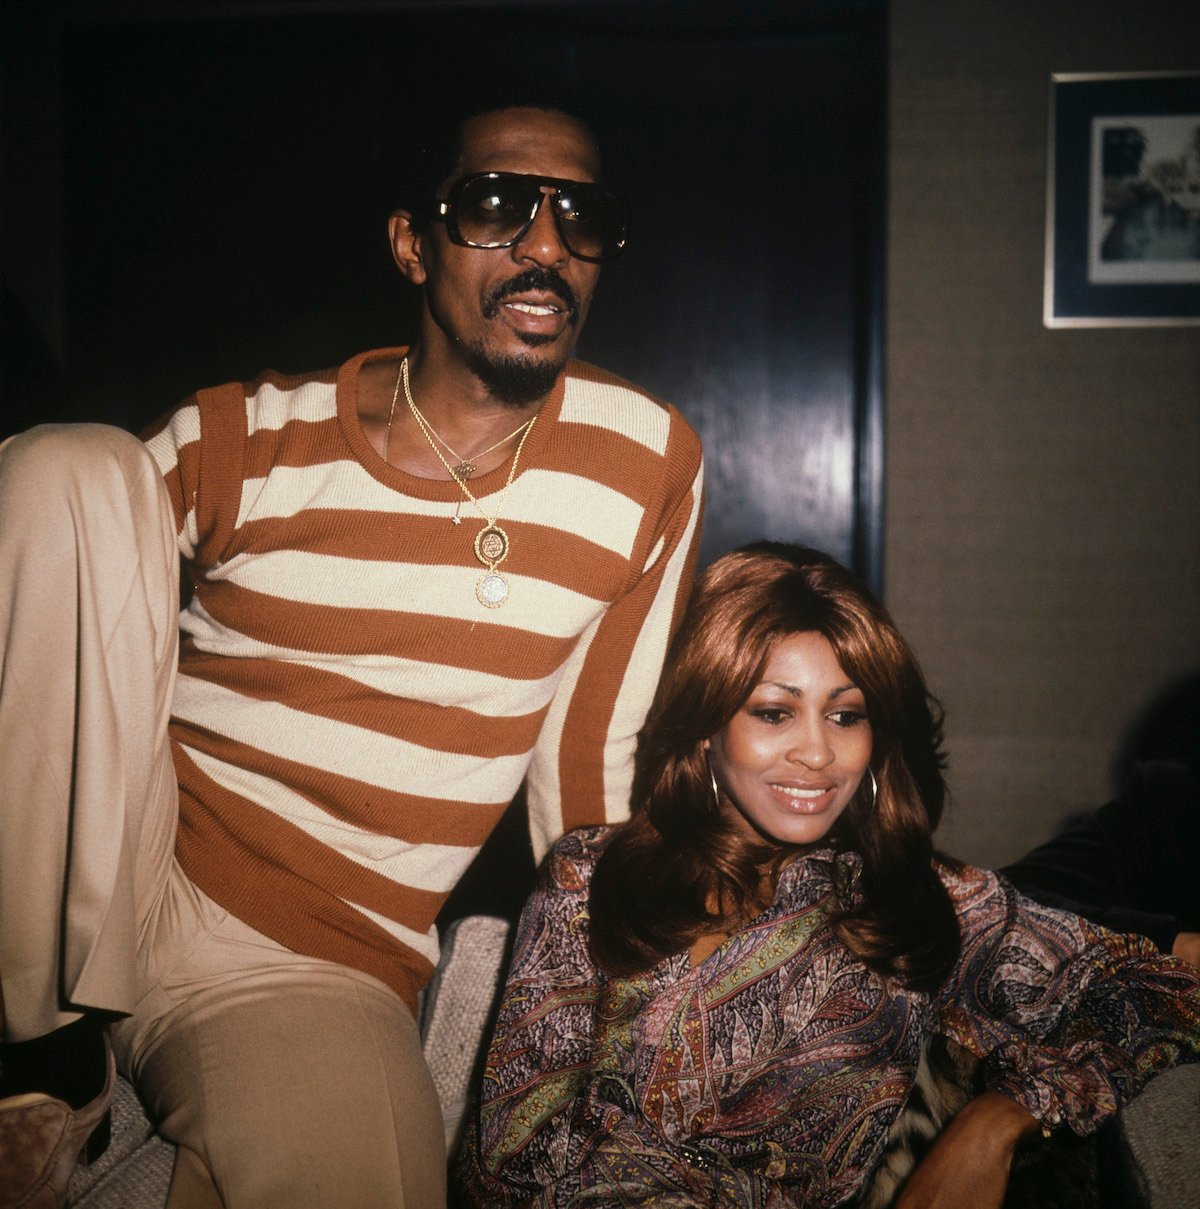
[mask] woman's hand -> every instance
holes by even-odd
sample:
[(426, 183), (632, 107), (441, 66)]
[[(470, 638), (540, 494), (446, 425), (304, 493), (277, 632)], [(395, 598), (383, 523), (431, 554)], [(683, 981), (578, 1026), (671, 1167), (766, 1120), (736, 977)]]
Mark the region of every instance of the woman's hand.
[(931, 1149), (905, 1185), (896, 1204), (897, 1209), (1000, 1209), (1006, 1192), (1013, 1154), (1021, 1138), (1038, 1132), (1040, 1127), (1036, 1119), (1017, 1103), (999, 1093), (986, 1092), (969, 1102), (944, 1129)]

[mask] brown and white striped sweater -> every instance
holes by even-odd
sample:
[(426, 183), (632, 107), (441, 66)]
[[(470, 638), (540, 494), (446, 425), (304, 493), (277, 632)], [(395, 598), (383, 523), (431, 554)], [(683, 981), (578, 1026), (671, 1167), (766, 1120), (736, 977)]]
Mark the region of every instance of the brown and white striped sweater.
[[(501, 519), (512, 549), (502, 568), (512, 593), (497, 610), (479, 604), (474, 537), (484, 521), (464, 510), (462, 526), (449, 524), (460, 494), (454, 482), (416, 478), (385, 463), (367, 442), (357, 418), (356, 387), (362, 365), (402, 350), (363, 353), (330, 373), (288, 378), (275, 375), (198, 392), (145, 436), (166, 480), (195, 594), (181, 615), (180, 673), (170, 727), (181, 797), (177, 854), (189, 878), (238, 917), (297, 952), (331, 959), (371, 973), (396, 989), (412, 1007), (438, 956), (434, 915), (525, 778), (537, 855), (567, 828), (622, 818), (627, 811), (633, 751), (692, 575), (701, 516), (701, 458), (698, 438), (677, 412), (610, 374), (572, 361), (527, 440)], [(485, 509), (503, 489), (508, 464), (471, 482)]]

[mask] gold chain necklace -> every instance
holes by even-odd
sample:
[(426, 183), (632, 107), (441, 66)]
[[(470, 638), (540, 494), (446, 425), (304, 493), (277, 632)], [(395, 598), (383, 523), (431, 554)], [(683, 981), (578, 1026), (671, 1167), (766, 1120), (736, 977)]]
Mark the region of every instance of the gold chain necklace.
[[(476, 597), (487, 608), (498, 608), (508, 599), (509, 583), (496, 568), (509, 556), (510, 542), (507, 534), (497, 523), (510, 486), (513, 481), (522, 450), (536, 420), (536, 415), (523, 426), (524, 430), (515, 452), (506, 482), (491, 517), (467, 485), (466, 476), (459, 476), (438, 447), (436, 434), (416, 405), (410, 388), (408, 359), (406, 355), (401, 362), (401, 368), (393, 398), (393, 412), (401, 384), (413, 416), (434, 453), (463, 493), (484, 519), (485, 524), (474, 539), (474, 551), (477, 558), (487, 569), (476, 583)], [(522, 430), (518, 428), (507, 440)], [(385, 434), (385, 455), (388, 440)]]
[[(426, 421), (429, 430), (440, 444), (456, 459), (456, 464), (450, 469), (453, 476), (467, 479), (478, 470), (478, 461), (524, 432), (534, 421), (530, 419), (496, 442), (485, 449), (474, 454), (469, 458), (464, 458)], [(401, 376), (398, 372), (385, 435), (384, 460), (388, 461), (388, 453), (390, 446), (390, 434), (401, 384)], [(451, 521), (456, 526), (461, 523), (461, 511), (462, 499), (457, 502)]]

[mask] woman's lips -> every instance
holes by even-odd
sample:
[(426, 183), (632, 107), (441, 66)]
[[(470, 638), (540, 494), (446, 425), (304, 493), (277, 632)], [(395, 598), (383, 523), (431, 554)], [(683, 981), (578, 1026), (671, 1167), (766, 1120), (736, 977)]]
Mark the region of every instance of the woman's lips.
[(818, 814), (824, 812), (832, 803), (837, 789), (835, 785), (809, 786), (771, 783), (770, 787), (784, 808), (798, 814)]

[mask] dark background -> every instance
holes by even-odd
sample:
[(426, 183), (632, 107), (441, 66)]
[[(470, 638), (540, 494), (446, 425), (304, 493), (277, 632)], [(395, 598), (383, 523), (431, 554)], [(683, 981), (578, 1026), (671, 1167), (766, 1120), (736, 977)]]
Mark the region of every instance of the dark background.
[[(761, 536), (814, 543), (879, 581), (882, 426), (881, 367), (885, 34), (883, 5), (872, 0), (686, 3), (292, 3), (34, 2), (5, 6), (6, 263), (37, 264), (20, 223), (19, 149), (22, 135), (58, 120), (62, 152), (57, 198), (62, 218), (60, 343), (43, 331), (14, 274), (3, 311), (7, 432), (43, 420), (95, 418), (137, 429), (199, 386), (252, 377), (265, 368), (296, 372), (334, 365), (365, 348), (409, 339), (417, 305), (392, 266), (384, 232), (411, 141), (429, 115), (494, 82), (498, 95), (536, 83), (575, 94), (601, 138), (608, 177), (631, 195), (634, 217), (630, 252), (605, 270), (579, 353), (679, 405), (705, 442), (709, 499), (702, 558)], [(53, 117), (21, 105), (21, 79), (45, 39), (54, 39), (61, 108)]]

